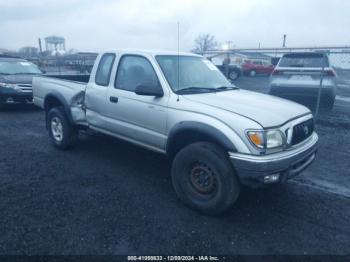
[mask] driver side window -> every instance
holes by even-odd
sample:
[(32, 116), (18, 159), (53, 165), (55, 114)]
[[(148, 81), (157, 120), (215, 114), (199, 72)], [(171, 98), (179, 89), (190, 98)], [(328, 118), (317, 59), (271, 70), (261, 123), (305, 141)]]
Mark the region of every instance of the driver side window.
[(124, 90), (134, 92), (137, 86), (149, 86), (157, 88), (161, 88), (159, 83), (158, 78), (152, 66), (149, 61), (145, 58), (141, 56), (131, 55), (126, 55), (122, 57), (118, 67), (115, 83), (115, 88)]

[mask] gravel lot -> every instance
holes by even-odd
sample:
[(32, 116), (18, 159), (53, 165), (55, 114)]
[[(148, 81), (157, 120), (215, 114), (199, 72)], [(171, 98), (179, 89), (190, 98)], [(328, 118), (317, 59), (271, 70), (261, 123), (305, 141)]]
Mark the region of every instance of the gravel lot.
[[(178, 201), (172, 188), (170, 176), (170, 162), (160, 155), (145, 150), (116, 139), (97, 134), (82, 134), (80, 143), (71, 151), (61, 152), (50, 145), (44, 124), (44, 113), (31, 106), (22, 107), (12, 106), (0, 113), (0, 254), (209, 254), (350, 254), (350, 151), (349, 147), (350, 133), (345, 120), (350, 115), (350, 105), (338, 99), (333, 112), (323, 113), (317, 128), (320, 136), (320, 147), (316, 162), (299, 177), (282, 186), (256, 190), (244, 189), (235, 207), (230, 213), (220, 217), (203, 216), (185, 207)], [(267, 77), (247, 78), (236, 81), (240, 87), (264, 92)], [(337, 119), (342, 113), (345, 118)]]

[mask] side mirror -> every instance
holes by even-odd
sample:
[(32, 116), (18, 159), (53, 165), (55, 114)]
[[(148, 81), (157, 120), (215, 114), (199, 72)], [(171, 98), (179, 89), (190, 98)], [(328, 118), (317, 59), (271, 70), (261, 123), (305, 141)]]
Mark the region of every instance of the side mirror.
[(138, 95), (149, 96), (162, 97), (164, 94), (162, 89), (160, 88), (162, 87), (154, 86), (150, 86), (140, 85), (135, 88), (135, 93)]

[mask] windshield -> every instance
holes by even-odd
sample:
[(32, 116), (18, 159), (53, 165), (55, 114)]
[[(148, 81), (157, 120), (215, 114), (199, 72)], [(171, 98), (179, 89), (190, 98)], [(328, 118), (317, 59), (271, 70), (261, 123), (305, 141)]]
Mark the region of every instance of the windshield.
[(328, 68), (329, 64), (327, 57), (326, 58), (321, 54), (292, 54), (290, 55), (285, 55), (281, 60), (279, 64), (279, 67), (306, 67), (319, 68), (323, 66)]
[(225, 87), (230, 88), (234, 87), (225, 77), (212, 62), (202, 57), (190, 56), (164, 55), (160, 55), (155, 57), (160, 66), (171, 88), (177, 93), (183, 93), (180, 91), (188, 90), (192, 93), (220, 91), (221, 90), (225, 90)]
[(42, 73), (38, 67), (34, 64), (26, 61), (0, 61), (0, 74), (10, 75), (17, 74), (40, 74)]

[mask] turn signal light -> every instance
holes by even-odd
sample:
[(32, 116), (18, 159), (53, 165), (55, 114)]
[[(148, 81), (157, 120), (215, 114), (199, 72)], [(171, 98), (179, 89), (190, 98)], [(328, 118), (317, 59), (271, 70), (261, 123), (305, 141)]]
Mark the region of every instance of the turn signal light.
[(261, 149), (264, 145), (264, 143), (263, 138), (261, 133), (255, 132), (248, 132), (248, 135), (252, 143), (254, 143), (257, 147), (261, 147)]

